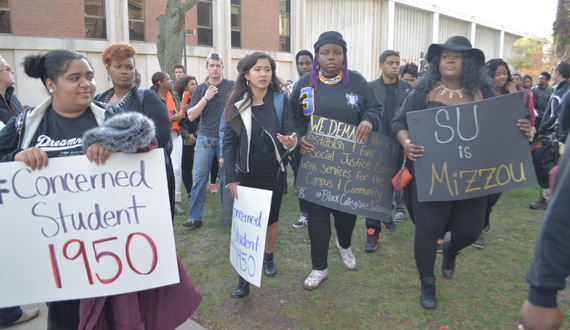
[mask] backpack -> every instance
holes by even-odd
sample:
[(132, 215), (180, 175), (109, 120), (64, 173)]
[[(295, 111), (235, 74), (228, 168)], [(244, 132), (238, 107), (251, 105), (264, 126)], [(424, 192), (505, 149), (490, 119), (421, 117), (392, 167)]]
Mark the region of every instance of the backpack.
[(530, 150), (538, 183), (542, 188), (547, 189), (549, 188), (549, 173), (552, 168), (556, 166), (560, 157), (558, 140), (553, 133), (553, 136), (539, 136)]

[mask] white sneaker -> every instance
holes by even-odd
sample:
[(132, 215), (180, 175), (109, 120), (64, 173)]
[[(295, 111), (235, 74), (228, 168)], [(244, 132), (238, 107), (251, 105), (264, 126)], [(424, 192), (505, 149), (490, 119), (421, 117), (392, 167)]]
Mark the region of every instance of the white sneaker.
[(340, 253), (343, 260), (344, 265), (348, 270), (352, 271), (356, 270), (356, 261), (350, 247), (345, 249), (340, 246), (338, 240), (335, 243), (335, 244)]
[(299, 229), (304, 227), (308, 225), (308, 218), (305, 216), (303, 215), (298, 218), (298, 219), (293, 225), (294, 228), (299, 228)]
[(326, 269), (321, 271), (319, 270), (312, 270), (312, 271), (309, 276), (305, 279), (304, 284), (304, 289), (310, 290), (318, 288), (319, 286), (322, 282), (323, 281), (328, 279), (328, 269)]
[(215, 194), (218, 193), (217, 185), (215, 184), (210, 184), (210, 186), (211, 194)]

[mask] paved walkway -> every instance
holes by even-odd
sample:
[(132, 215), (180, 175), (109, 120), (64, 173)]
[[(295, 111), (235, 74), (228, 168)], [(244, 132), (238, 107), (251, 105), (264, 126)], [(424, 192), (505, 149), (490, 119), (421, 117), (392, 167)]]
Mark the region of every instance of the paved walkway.
[[(19, 330), (46, 330), (47, 326), (47, 304), (43, 303), (22, 306), (23, 308), (27, 308), (40, 307), (40, 315), (36, 319), (20, 324), (5, 328), (0, 326), (0, 329)], [(203, 330), (204, 328), (194, 321), (190, 319), (183, 324), (175, 330)]]

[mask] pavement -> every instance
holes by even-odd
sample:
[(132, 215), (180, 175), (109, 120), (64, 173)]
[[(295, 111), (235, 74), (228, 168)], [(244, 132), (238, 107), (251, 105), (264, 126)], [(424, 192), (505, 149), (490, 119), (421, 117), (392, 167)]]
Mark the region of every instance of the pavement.
[[(24, 323), (8, 327), (0, 327), (0, 329), (19, 330), (43, 330), (47, 329), (47, 319), (48, 309), (46, 303), (40, 303), (38, 304), (34, 304), (22, 306), (22, 308), (27, 309), (37, 307), (40, 309), (40, 313), (38, 317), (34, 319)], [(197, 323), (191, 319), (189, 319), (175, 330), (201, 330), (205, 329)]]

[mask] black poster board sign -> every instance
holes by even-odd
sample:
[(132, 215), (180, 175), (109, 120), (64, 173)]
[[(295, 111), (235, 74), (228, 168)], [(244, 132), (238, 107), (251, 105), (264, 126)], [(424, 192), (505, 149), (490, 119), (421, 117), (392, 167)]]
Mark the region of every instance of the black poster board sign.
[(318, 116), (313, 114), (306, 141), (314, 145), (314, 150), (309, 154), (302, 155), (296, 181), (295, 194), (301, 198), (337, 210), (381, 220), (389, 220), (392, 208), (392, 197), (393, 187), (390, 181), (397, 171), (397, 149), (399, 145), (390, 138), (372, 131), (364, 143), (358, 143), (354, 139), (357, 126)]
[(536, 185), (537, 183), (530, 152), (528, 139), (516, 125), (517, 120), (525, 117), (522, 93), (515, 93), (479, 101), (459, 105), (408, 112), (407, 117), (411, 143), (424, 146), (425, 150), (424, 156), (414, 163), (414, 179), (418, 193), (418, 201), (441, 201), (466, 199)]

